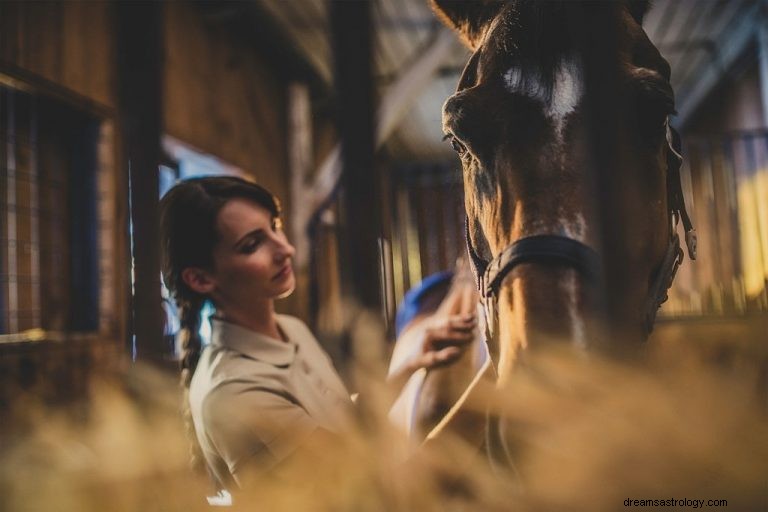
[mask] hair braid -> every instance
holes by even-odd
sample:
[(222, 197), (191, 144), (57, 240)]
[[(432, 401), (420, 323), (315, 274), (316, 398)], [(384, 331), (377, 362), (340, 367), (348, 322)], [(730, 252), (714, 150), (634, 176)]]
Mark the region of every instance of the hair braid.
[(199, 360), (202, 348), (202, 341), (199, 334), (200, 323), (200, 314), (205, 298), (201, 296), (198, 296), (189, 298), (176, 300), (180, 311), (180, 322), (181, 330), (178, 332), (181, 337), (181, 358), (180, 362), (181, 370), (181, 381), (185, 388), (189, 388), (190, 382)]
[(191, 442), (190, 453), (192, 467), (196, 469), (205, 467), (204, 458), (198, 441), (189, 403), (189, 386), (202, 351), (202, 341), (199, 334), (200, 320), (200, 313), (206, 298), (199, 296), (191, 298), (176, 300), (179, 308), (181, 329), (178, 334), (181, 338), (181, 358), (180, 362), (181, 372), (181, 383), (183, 387), (182, 414), (186, 430)]

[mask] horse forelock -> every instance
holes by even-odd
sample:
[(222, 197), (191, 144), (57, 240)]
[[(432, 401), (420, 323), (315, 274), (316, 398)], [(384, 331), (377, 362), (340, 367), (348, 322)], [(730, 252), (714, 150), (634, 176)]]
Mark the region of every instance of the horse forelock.
[[(478, 59), (481, 68), (518, 68), (522, 76), (535, 75), (534, 79), (540, 87), (539, 95), (549, 96), (556, 83), (563, 61), (579, 60), (578, 49), (583, 46), (583, 23), (590, 24), (590, 9), (596, 8), (595, 2), (567, 1), (512, 0), (508, 2), (487, 22), (474, 53), (483, 55)], [(649, 1), (626, 0), (624, 9), (617, 12), (625, 25), (618, 29), (628, 35), (627, 42), (632, 48), (616, 48), (620, 53), (628, 52), (627, 58), (630, 63), (657, 71), (667, 82), (670, 78), (669, 65), (661, 56), (642, 29), (642, 18), (648, 7)], [(600, 26), (589, 28), (599, 30)], [(468, 82), (462, 81), (466, 87)]]

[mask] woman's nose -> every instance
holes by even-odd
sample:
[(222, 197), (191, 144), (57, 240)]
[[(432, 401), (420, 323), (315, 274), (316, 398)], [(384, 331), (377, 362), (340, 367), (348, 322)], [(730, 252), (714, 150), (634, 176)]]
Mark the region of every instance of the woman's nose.
[(295, 250), (294, 246), (290, 244), (284, 235), (279, 235), (275, 241), (276, 242), (277, 254), (281, 259), (289, 258), (294, 256)]

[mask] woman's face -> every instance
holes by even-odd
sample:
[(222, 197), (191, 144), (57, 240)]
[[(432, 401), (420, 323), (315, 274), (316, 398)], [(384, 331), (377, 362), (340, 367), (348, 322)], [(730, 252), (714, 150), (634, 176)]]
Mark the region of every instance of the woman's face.
[(272, 299), (287, 296), (294, 290), (295, 282), (291, 261), (295, 251), (293, 246), (289, 244), (279, 224), (279, 220), (275, 221), (267, 209), (255, 202), (240, 198), (229, 200), (219, 212), (216, 225), (220, 240), (214, 249), (213, 256), (214, 267), (210, 275), (213, 287), (210, 294), (216, 303), (218, 308), (224, 311), (228, 308), (241, 309), (259, 299)]

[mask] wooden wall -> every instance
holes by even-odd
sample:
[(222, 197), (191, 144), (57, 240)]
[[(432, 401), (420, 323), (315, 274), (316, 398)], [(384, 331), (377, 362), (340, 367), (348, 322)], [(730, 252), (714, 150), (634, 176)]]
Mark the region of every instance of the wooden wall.
[(243, 169), (280, 197), (286, 206), (289, 198), (286, 132), (287, 98), (286, 87), (260, 56), (259, 52), (269, 52), (268, 48), (258, 49), (251, 46), (246, 38), (231, 31), (224, 20), (209, 19), (193, 5), (183, 2), (168, 2), (166, 6), (166, 43), (164, 117), (166, 133), (195, 147)]
[[(286, 86), (259, 54), (269, 48), (256, 49), (244, 36), (232, 32), (227, 23), (206, 18), (203, 12), (189, 2), (168, 2), (166, 6), (164, 114), (165, 133), (247, 171), (287, 202)], [(110, 109), (115, 105), (114, 39), (112, 3), (77, 0), (24, 2), (3, 0), (0, 4), (0, 69), (10, 75), (16, 74), (52, 84)]]
[(698, 134), (721, 133), (729, 131), (750, 130), (766, 128), (763, 118), (763, 107), (761, 97), (761, 87), (758, 66), (756, 60), (751, 60), (750, 65), (732, 75), (703, 103), (698, 112), (686, 126), (686, 134)]
[(4, 71), (18, 71), (25, 75), (31, 75), (55, 84), (106, 107), (114, 107), (114, 74), (112, 65), (114, 56), (111, 3), (76, 0), (64, 1), (37, 1), (33, 2), (11, 1), (0, 2), (0, 65)]
[[(756, 300), (766, 272), (761, 272), (762, 257), (750, 258), (755, 253), (760, 253), (760, 244), (768, 232), (761, 229), (758, 204), (765, 198), (756, 175), (764, 172), (765, 151), (761, 151), (766, 137), (757, 60), (750, 53), (738, 67), (732, 70), (685, 126), (683, 154), (684, 158), (683, 179), (687, 195), (688, 210), (698, 234), (698, 260), (692, 263), (686, 258), (670, 291), (670, 301), (661, 311), (670, 314), (737, 314), (768, 309), (766, 290)], [(751, 268), (756, 262), (759, 268)]]
[[(4, 1), (0, 2), (0, 83), (42, 96), (51, 96), (104, 120), (102, 130), (112, 127), (115, 113), (115, 87), (114, 12), (112, 3), (75, 0), (63, 1)], [(122, 335), (128, 315), (125, 305), (126, 289), (127, 247), (123, 230), (125, 210), (124, 191), (116, 189), (116, 183), (121, 183), (115, 163), (115, 145), (111, 135), (101, 137), (99, 147), (99, 220), (102, 231), (100, 241), (103, 258), (100, 262), (103, 322), (97, 334), (52, 341), (9, 343), (0, 345), (0, 415), (4, 415), (14, 408), (14, 402), (23, 405), (25, 396), (51, 403), (65, 403), (83, 398), (87, 393), (87, 382), (94, 369), (124, 350)], [(51, 311), (44, 311), (43, 326), (58, 331), (61, 323)], [(51, 166), (41, 159), (39, 166)], [(98, 356), (108, 353), (113, 356)]]

